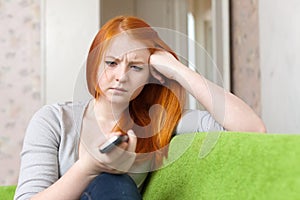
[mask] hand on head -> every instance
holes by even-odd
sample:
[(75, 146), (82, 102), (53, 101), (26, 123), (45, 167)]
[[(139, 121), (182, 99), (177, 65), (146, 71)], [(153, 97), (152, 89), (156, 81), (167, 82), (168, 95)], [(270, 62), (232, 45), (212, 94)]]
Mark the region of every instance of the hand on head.
[(181, 63), (170, 53), (164, 50), (157, 50), (150, 56), (149, 63), (151, 67), (150, 66), (150, 71), (153, 77), (159, 81), (162, 85), (165, 81), (165, 77), (172, 80), (175, 80), (181, 66)]

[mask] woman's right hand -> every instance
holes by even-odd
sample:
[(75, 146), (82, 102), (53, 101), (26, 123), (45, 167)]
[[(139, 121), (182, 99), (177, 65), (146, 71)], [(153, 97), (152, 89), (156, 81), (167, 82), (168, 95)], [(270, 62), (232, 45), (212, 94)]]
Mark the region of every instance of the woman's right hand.
[[(128, 172), (135, 160), (136, 156), (135, 150), (136, 148), (137, 139), (133, 131), (129, 130), (127, 133), (128, 137), (129, 138), (127, 142), (123, 142), (115, 148), (107, 153), (100, 153), (99, 149), (98, 149), (101, 144), (97, 147), (87, 147), (83, 141), (80, 142), (79, 153), (79, 157), (78, 164), (84, 172), (91, 176), (95, 176), (103, 172), (112, 173), (116, 174)], [(115, 135), (121, 135), (121, 132), (112, 132), (111, 137)]]

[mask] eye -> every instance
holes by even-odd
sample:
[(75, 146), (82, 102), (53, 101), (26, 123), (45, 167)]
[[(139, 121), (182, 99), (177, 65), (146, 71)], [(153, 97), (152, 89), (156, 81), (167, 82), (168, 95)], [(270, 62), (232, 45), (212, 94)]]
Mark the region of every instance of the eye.
[(129, 67), (135, 71), (141, 71), (143, 68), (139, 66), (133, 65)]
[(117, 62), (113, 61), (105, 61), (106, 65), (110, 67), (115, 67), (117, 64)]

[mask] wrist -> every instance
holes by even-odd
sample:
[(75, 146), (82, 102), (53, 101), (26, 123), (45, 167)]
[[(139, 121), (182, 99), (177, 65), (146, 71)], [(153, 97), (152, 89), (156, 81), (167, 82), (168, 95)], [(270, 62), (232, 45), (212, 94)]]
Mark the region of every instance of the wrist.
[(193, 73), (193, 71), (189, 68), (181, 63), (179, 64), (182, 66), (177, 67), (176, 73), (174, 75), (174, 80), (175, 80), (182, 85), (184, 85), (185, 81), (186, 83), (188, 78), (189, 77), (191, 72)]
[(102, 172), (96, 172), (96, 171), (91, 169), (84, 163), (80, 160), (77, 160), (74, 165), (73, 167), (77, 170), (76, 171), (86, 177), (88, 177), (92, 179), (94, 178)]

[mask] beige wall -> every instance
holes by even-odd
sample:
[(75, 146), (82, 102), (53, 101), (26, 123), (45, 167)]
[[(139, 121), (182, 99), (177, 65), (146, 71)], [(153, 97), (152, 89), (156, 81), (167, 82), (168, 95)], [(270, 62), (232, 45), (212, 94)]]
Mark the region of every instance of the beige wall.
[(258, 0), (249, 0), (237, 1), (233, 0), (231, 3), (231, 41), (232, 63), (231, 67), (232, 79), (232, 90), (235, 94), (241, 98), (255, 110), (257, 114), (261, 115), (261, 83), (260, 70), (259, 33), (259, 29), (258, 22), (259, 24), (258, 13)]
[(41, 78), (40, 74), (41, 70), (40, 35), (40, 1), (37, 0), (25, 1), (0, 1), (0, 92), (0, 173), (0, 185), (16, 184), (19, 167), (19, 153), (21, 149), (24, 133), (29, 120), (33, 114), (41, 105)]
[[(82, 86), (75, 85), (78, 81), (80, 68), (84, 68), (85, 60), (91, 40), (98, 30), (99, 26), (99, 4), (98, 0), (89, 1), (89, 3), (78, 0), (68, 0), (63, 1), (57, 0), (46, 1), (32, 0), (12, 1), (0, 1), (0, 25), (1, 29), (0, 42), (0, 97), (0, 118), (1, 122), (0, 127), (0, 185), (8, 185), (17, 183), (20, 157), (19, 156), (21, 149), (26, 128), (31, 117), (43, 104), (73, 100), (73, 98), (82, 99), (82, 94), (79, 90)], [(83, 77), (85, 73), (80, 73)]]

